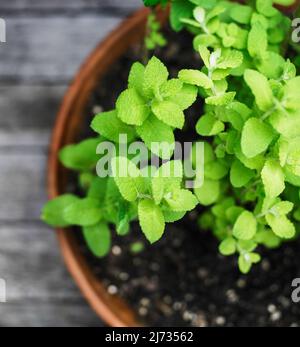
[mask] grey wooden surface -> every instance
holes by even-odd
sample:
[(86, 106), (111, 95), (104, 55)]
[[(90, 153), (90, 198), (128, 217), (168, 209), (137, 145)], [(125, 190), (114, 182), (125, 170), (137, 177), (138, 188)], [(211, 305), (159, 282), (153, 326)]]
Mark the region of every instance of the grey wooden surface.
[(0, 326), (101, 326), (102, 323), (85, 302), (67, 271), (61, 258), (53, 231), (40, 222), (39, 217), (41, 208), (46, 199), (45, 181), (47, 152), (50, 134), (58, 107), (69, 82), (85, 57), (122, 19), (141, 5), (142, 0), (0, 0), (0, 17), (5, 19), (7, 24), (7, 43), (0, 44), (0, 277), (7, 282), (7, 303), (0, 303)]

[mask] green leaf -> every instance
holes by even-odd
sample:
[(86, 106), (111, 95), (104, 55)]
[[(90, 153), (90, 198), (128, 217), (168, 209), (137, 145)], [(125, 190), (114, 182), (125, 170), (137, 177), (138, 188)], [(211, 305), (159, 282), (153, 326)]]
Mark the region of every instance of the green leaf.
[(122, 236), (126, 235), (129, 231), (130, 213), (130, 206), (127, 202), (123, 201), (120, 201), (119, 204), (119, 210), (117, 228), (117, 234)]
[(166, 124), (175, 128), (177, 128), (182, 129), (184, 125), (185, 119), (184, 114), (178, 105), (169, 101), (165, 101), (159, 102), (157, 101), (152, 104), (152, 110), (155, 115), (158, 119), (162, 121)]
[(300, 104), (298, 91), (300, 87), (300, 76), (296, 76), (298, 77), (292, 79), (287, 82), (284, 88), (284, 95), (285, 93), (284, 101), (284, 105), (287, 109), (296, 111), (300, 109), (299, 108)]
[(280, 201), (280, 202), (276, 204), (271, 208), (269, 212), (275, 216), (284, 216), (288, 214), (293, 210), (294, 206), (294, 204), (288, 201)]
[(166, 98), (167, 98), (178, 95), (181, 92), (184, 85), (183, 84), (179, 79), (170, 79), (161, 86), (160, 91), (161, 96), (165, 99)]
[(256, 118), (250, 118), (246, 123), (244, 127), (242, 132), (241, 145), (243, 153), (247, 158), (253, 158), (267, 150), (269, 146), (274, 139), (275, 133), (271, 126), (267, 124)]
[(171, 10), (170, 18), (171, 26), (173, 30), (178, 32), (184, 28), (184, 24), (182, 23), (181, 19), (187, 18), (191, 18), (192, 16), (193, 11), (194, 7), (189, 1), (183, 0), (177, 0), (172, 3)]
[(106, 112), (95, 116), (91, 124), (91, 128), (96, 132), (97, 132), (107, 139), (114, 142), (119, 143), (119, 135), (127, 135), (128, 141), (131, 142), (135, 137), (135, 132), (133, 127), (126, 124), (121, 121), (117, 116), (117, 111), (112, 111), (110, 112)]
[(62, 227), (62, 228), (66, 227), (70, 225), (65, 219), (64, 217), (64, 213), (65, 209), (72, 205), (75, 202), (79, 200), (79, 198), (75, 196), (70, 194), (65, 194), (67, 195), (62, 195), (57, 198), (50, 201), (43, 207), (42, 211), (41, 218), (43, 221), (51, 226), (56, 227)]
[(181, 109), (181, 110), (185, 110), (189, 108), (196, 101), (198, 93), (198, 88), (195, 86), (187, 84), (184, 84), (182, 88), (179, 93), (166, 99), (168, 101), (170, 101), (177, 104)]
[(203, 46), (199, 46), (198, 49), (200, 55), (202, 60), (203, 60), (204, 63), (207, 68), (210, 68), (210, 51), (206, 48), (208, 47)]
[(117, 114), (119, 119), (123, 122), (130, 125), (135, 125), (139, 126), (142, 125), (149, 115), (150, 113), (150, 109), (146, 102), (138, 93), (135, 89), (128, 89), (121, 93), (116, 103)]
[(155, 97), (161, 86), (167, 81), (169, 74), (167, 69), (163, 63), (157, 58), (155, 56), (151, 58), (151, 59), (147, 65), (144, 72), (144, 76), (143, 89), (144, 92), (147, 97), (151, 98)]
[(255, 236), (257, 229), (257, 222), (255, 217), (252, 212), (246, 211), (240, 215), (235, 224), (233, 230), (233, 236), (240, 240), (250, 240)]
[(206, 75), (200, 71), (198, 70), (187, 69), (185, 70), (181, 70), (179, 73), (179, 78), (182, 82), (204, 88), (205, 89), (209, 89), (213, 88), (213, 83), (211, 79)]
[(267, 32), (265, 28), (258, 22), (256, 22), (252, 27), (249, 33), (248, 40), (248, 50), (251, 57), (259, 57), (267, 51), (268, 45), (268, 41)]
[(255, 172), (244, 166), (240, 161), (236, 159), (232, 165), (230, 173), (230, 180), (232, 185), (236, 188), (241, 188), (248, 184), (251, 179), (255, 177)]
[(102, 200), (104, 205), (104, 219), (110, 223), (117, 224), (119, 219), (119, 209), (118, 211), (120, 200), (121, 202), (123, 198), (115, 182), (114, 178), (110, 177), (107, 180), (105, 196), (106, 197)]
[(235, 239), (230, 237), (222, 241), (222, 242), (219, 247), (219, 250), (221, 254), (225, 256), (229, 256), (235, 254), (237, 249), (236, 246), (236, 241), (234, 240)]
[(157, 205), (160, 204), (166, 192), (170, 192), (174, 189), (179, 189), (181, 185), (183, 178), (183, 167), (182, 162), (178, 160), (173, 160), (175, 161), (170, 161), (162, 165), (156, 172), (152, 180), (151, 185), (152, 189), (152, 193), (154, 200)]
[(217, 64), (218, 69), (231, 69), (238, 68), (243, 62), (243, 54), (240, 52), (236, 50), (233, 50), (230, 49), (222, 51), (222, 54)]
[(284, 191), (285, 187), (285, 179), (284, 174), (280, 165), (276, 160), (270, 159), (265, 163), (265, 165), (261, 174), (262, 180), (263, 182), (266, 195), (271, 198), (275, 198), (281, 194)]
[(215, 160), (215, 161), (207, 163), (206, 162), (204, 170), (205, 178), (206, 178), (214, 180), (220, 180), (226, 176), (228, 172), (228, 167), (225, 163), (224, 161), (219, 160)]
[(253, 12), (253, 9), (249, 6), (242, 5), (236, 4), (234, 7), (233, 5), (230, 11), (230, 15), (233, 20), (241, 24), (248, 24), (250, 23)]
[(281, 238), (285, 239), (289, 239), (294, 237), (296, 233), (296, 231), (295, 227), (291, 221), (285, 216), (275, 216), (271, 214), (267, 214), (266, 219), (268, 224), (272, 229), (275, 234), (276, 235)]
[(197, 206), (198, 202), (196, 198), (193, 194), (193, 193), (188, 190), (182, 189), (176, 189), (171, 192), (165, 196), (165, 199), (167, 203), (171, 210), (176, 211), (174, 212), (190, 211), (192, 210)]
[(261, 111), (265, 112), (273, 108), (274, 102), (273, 94), (270, 86), (266, 77), (257, 71), (249, 69), (245, 71), (244, 77), (246, 82), (252, 91), (255, 97), (256, 102)]
[(133, 162), (124, 157), (114, 157), (111, 162), (113, 176), (116, 183), (120, 192), (124, 199), (130, 202), (136, 201), (140, 196), (146, 193), (147, 185), (144, 178), (142, 176), (140, 171)]
[(248, 274), (250, 272), (252, 265), (252, 263), (248, 254), (241, 254), (238, 259), (238, 264), (240, 271), (244, 274)]
[(261, 261), (261, 257), (259, 254), (255, 253), (244, 253), (239, 256), (238, 263), (240, 271), (245, 274), (249, 273), (250, 269), (251, 271), (252, 264), (256, 264), (260, 262)]
[(106, 178), (94, 177), (92, 181), (87, 194), (89, 198), (100, 199), (98, 200), (103, 200), (105, 197), (107, 189), (107, 185), (108, 179)]
[(267, 229), (263, 228), (262, 230), (259, 230), (255, 237), (255, 239), (258, 244), (261, 244), (268, 248), (272, 248), (270, 249), (276, 248), (280, 245), (281, 241), (279, 237), (275, 235), (271, 229)]
[(86, 226), (91, 226), (96, 224), (102, 219), (103, 215), (101, 207), (101, 203), (99, 200), (91, 198), (87, 198), (76, 201), (65, 209), (63, 214), (64, 218), (69, 225)]
[(128, 88), (137, 90), (138, 92), (142, 92), (143, 88), (143, 84), (145, 68), (144, 65), (138, 62), (137, 62), (133, 64), (129, 74), (128, 84)]
[(176, 222), (180, 220), (185, 216), (186, 212), (187, 211), (176, 212), (169, 210), (165, 210), (164, 212), (163, 210), (164, 218), (166, 223), (172, 223)]
[(93, 139), (88, 139), (74, 145), (69, 145), (65, 147), (61, 150), (59, 154), (59, 158), (63, 165), (68, 168), (74, 170), (85, 171), (91, 169), (95, 167), (100, 157), (96, 153), (97, 146), (102, 142), (99, 138), (91, 138)]
[(165, 228), (165, 223), (164, 216), (159, 206), (155, 205), (154, 201), (150, 200), (140, 200), (138, 207), (138, 211), (139, 221), (141, 228), (147, 239), (150, 243), (154, 243), (158, 241), (163, 235)]
[[(145, 122), (142, 126), (135, 128), (138, 134), (144, 142), (148, 149), (153, 151), (152, 153), (164, 159), (170, 159), (173, 154), (175, 146), (175, 140), (172, 128), (159, 120), (152, 114)], [(166, 151), (162, 150), (162, 149), (152, 145), (156, 143), (157, 144), (163, 145), (164, 143), (169, 145), (169, 148), (166, 147)]]
[(220, 183), (219, 181), (211, 180), (206, 178), (202, 187), (194, 189), (194, 192), (201, 205), (208, 206), (213, 204), (219, 199), (220, 193)]
[(196, 130), (199, 135), (206, 136), (213, 136), (219, 134), (219, 133), (224, 131), (225, 127), (224, 123), (217, 119), (216, 118), (213, 114), (206, 114), (201, 117), (198, 122), (196, 126)]
[(219, 106), (225, 106), (229, 104), (234, 100), (236, 93), (237, 92), (229, 92), (216, 96), (212, 96), (205, 99), (205, 100), (208, 105)]
[(273, 0), (256, 0), (256, 5), (257, 11), (267, 17), (271, 17), (276, 15), (278, 12), (273, 6)]
[(101, 258), (101, 257), (105, 257), (109, 252), (111, 248), (111, 234), (108, 225), (104, 223), (100, 223), (95, 225), (86, 227), (83, 228), (83, 232), (84, 238), (89, 248), (93, 254), (95, 256)]

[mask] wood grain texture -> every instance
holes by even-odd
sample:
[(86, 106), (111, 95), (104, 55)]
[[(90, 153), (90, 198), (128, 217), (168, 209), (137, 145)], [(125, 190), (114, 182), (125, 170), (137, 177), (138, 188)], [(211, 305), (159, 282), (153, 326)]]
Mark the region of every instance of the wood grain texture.
[(1, 61), (0, 68), (1, 81), (12, 82), (10, 81), (23, 82), (66, 83), (71, 80), (84, 59), (99, 42), (108, 35), (110, 31), (120, 23), (120, 18), (116, 17), (108, 17), (100, 15), (85, 15), (72, 18), (66, 17), (26, 18), (7, 18), (7, 43), (0, 46)]
[(13, 223), (4, 226), (0, 224), (0, 235), (1, 239), (0, 252), (0, 275), (6, 280), (7, 288), (7, 303), (0, 305), (0, 326), (96, 326), (100, 327), (101, 323), (87, 305), (66, 270), (60, 256), (54, 232), (40, 223)]
[(83, 11), (87, 9), (101, 10), (112, 9), (116, 10), (120, 9), (127, 10), (131, 11), (141, 6), (142, 6), (142, 0), (63, 0), (65, 1), (57, 0), (11, 0), (0, 2), (0, 10), (4, 11), (7, 10), (32, 10), (47, 11), (49, 14), (49, 10), (57, 9), (62, 10), (66, 10), (73, 9)]

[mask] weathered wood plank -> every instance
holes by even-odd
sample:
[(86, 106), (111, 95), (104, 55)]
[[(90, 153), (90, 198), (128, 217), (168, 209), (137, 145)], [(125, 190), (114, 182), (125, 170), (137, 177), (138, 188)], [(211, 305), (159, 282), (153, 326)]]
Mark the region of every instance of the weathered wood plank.
[(53, 126), (58, 109), (66, 89), (66, 86), (56, 85), (51, 86), (35, 85), (0, 85), (0, 152), (3, 147), (41, 146), (46, 147), (48, 144), (51, 130)]
[(19, 303), (12, 303), (0, 304), (0, 326), (3, 327), (99, 327), (103, 326), (103, 323), (87, 305), (81, 297), (80, 302), (68, 302), (64, 300), (55, 302), (42, 302), (35, 300), (25, 300)]
[[(53, 230), (47, 227), (42, 222), (30, 223), (12, 223), (0, 224), (0, 234), (1, 238), (0, 253), (0, 276), (6, 280), (7, 286), (7, 302), (13, 303), (25, 299), (29, 300), (34, 299), (47, 301), (64, 300), (74, 301), (80, 298), (80, 294), (67, 272), (60, 255), (55, 233)], [(68, 277), (68, 281), (64, 282)]]
[(1, 239), (0, 250), (0, 277), (6, 281), (7, 289), (7, 303), (0, 305), (0, 326), (78, 326), (101, 325), (100, 321), (88, 306), (84, 300), (67, 272), (60, 255), (56, 238), (53, 231), (40, 223), (18, 223), (16, 224), (0, 224), (0, 235)]
[(0, 209), (0, 221), (16, 221), (20, 220), (24, 221), (39, 220), (41, 207), (47, 199), (46, 188), (46, 153), (42, 154), (38, 153), (34, 154), (24, 152), (24, 154), (11, 153), (0, 153), (0, 194), (1, 198)]
[(9, 0), (11, 1), (1, 2), (0, 5), (0, 10), (4, 11), (7, 10), (43, 10), (48, 11), (54, 9), (74, 9), (78, 10), (93, 9), (97, 10), (100, 9), (113, 8), (120, 9), (133, 10), (141, 6), (142, 6), (142, 0), (64, 0), (66, 1), (56, 0), (49, 1), (47, 0)]
[(7, 43), (0, 45), (1, 62), (0, 67), (0, 81), (35, 82), (58, 82), (62, 83), (67, 82), (72, 78), (83, 61), (95, 46), (109, 34), (120, 22), (120, 18), (97, 15), (85, 15), (72, 18), (68, 17), (44, 17), (25, 18), (9, 17), (7, 20)]

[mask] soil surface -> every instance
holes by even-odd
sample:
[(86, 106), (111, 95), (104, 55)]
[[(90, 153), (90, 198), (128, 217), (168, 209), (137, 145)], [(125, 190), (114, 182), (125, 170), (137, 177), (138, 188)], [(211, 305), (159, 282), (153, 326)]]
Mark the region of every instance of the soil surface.
[[(135, 311), (137, 315), (146, 325), (170, 327), (187, 326), (203, 327), (210, 326), (300, 326), (300, 304), (293, 303), (291, 296), (293, 290), (291, 286), (293, 279), (300, 278), (300, 240), (288, 243), (276, 250), (260, 250), (264, 260), (246, 276), (241, 275), (237, 268), (236, 257), (222, 257), (218, 252), (218, 243), (211, 233), (200, 231), (197, 225), (196, 216), (192, 213), (179, 223), (168, 225), (164, 239), (152, 246), (147, 244), (137, 223), (133, 224), (131, 233), (125, 237), (114, 237), (112, 252), (106, 259), (100, 260), (93, 257), (86, 247), (82, 238), (78, 235), (83, 252), (94, 271), (107, 288), (109, 294), (121, 296)], [(94, 93), (88, 110), (87, 125), (83, 136), (91, 135), (88, 125), (92, 117), (103, 110), (113, 109), (115, 101), (120, 92), (126, 88), (128, 73), (133, 61), (140, 60), (141, 54), (140, 46), (134, 48), (114, 66)], [(184, 33), (172, 41), (172, 34), (168, 34), (170, 37), (168, 47), (154, 53), (165, 62), (171, 70), (171, 75), (175, 77), (181, 68), (199, 68), (202, 64), (196, 56), (191, 58), (192, 39)], [(187, 115), (191, 128), (201, 113), (201, 105), (197, 104)], [(145, 245), (144, 250), (136, 255), (132, 251), (132, 244), (138, 241)], [(198, 138), (188, 131), (182, 135), (190, 140)]]

